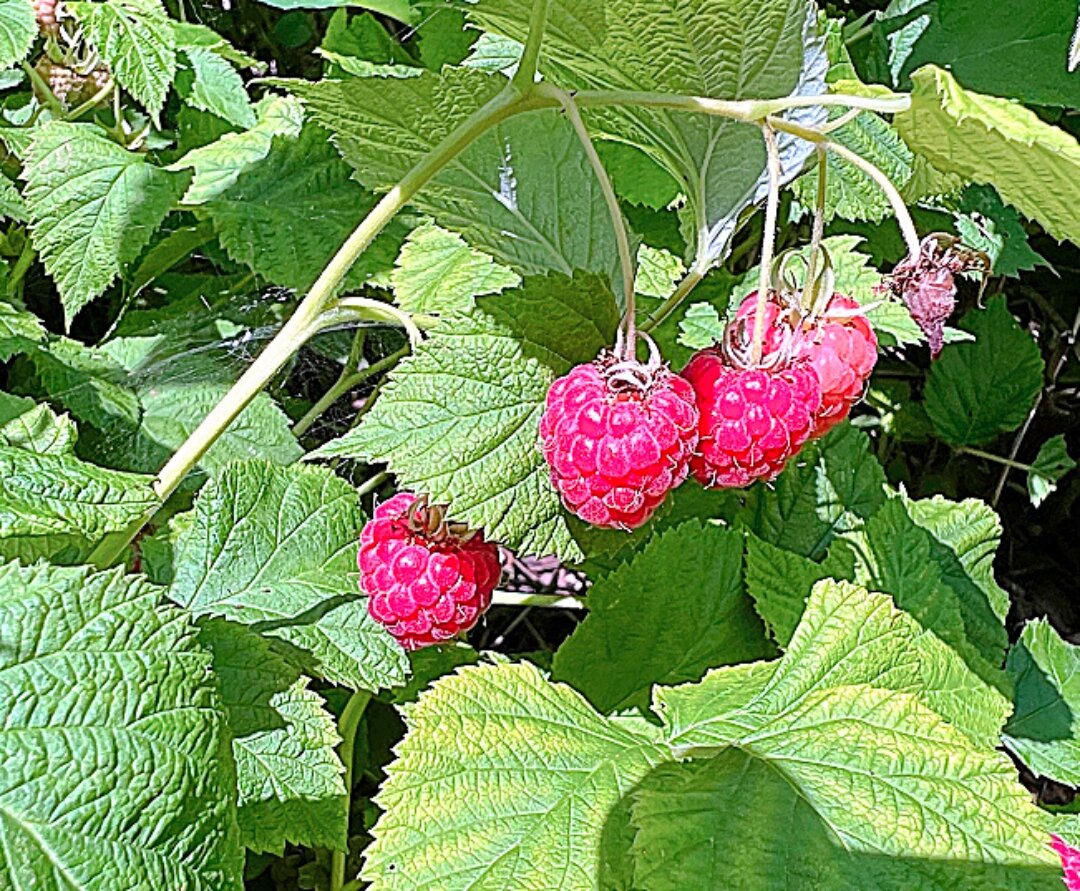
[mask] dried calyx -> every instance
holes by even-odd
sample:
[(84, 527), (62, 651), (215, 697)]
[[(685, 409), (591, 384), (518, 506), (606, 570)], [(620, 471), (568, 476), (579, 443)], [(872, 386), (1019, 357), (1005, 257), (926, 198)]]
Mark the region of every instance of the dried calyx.
[(437, 505), (429, 504), (428, 496), (425, 494), (418, 497), (406, 510), (403, 519), (410, 532), (432, 543), (439, 543), (452, 540), (464, 543), (476, 536), (477, 530), (469, 529), (464, 523), (448, 521), (446, 517), (448, 505)]
[(595, 362), (613, 392), (635, 392), (643, 396), (647, 396), (657, 379), (659, 373), (665, 366), (658, 347), (650, 337), (642, 332), (636, 332), (635, 339), (640, 338), (647, 344), (649, 351), (649, 359), (644, 363), (637, 360), (632, 343), (628, 341), (621, 327), (617, 333), (615, 347), (600, 353)]
[(944, 233), (934, 233), (921, 240), (919, 255), (907, 257), (897, 265), (879, 289), (902, 300), (916, 323), (928, 338), (932, 357), (939, 355), (944, 343), (944, 324), (955, 308), (957, 290), (954, 275), (975, 269), (986, 275), (990, 269), (990, 260), (986, 254), (963, 245), (959, 239)]

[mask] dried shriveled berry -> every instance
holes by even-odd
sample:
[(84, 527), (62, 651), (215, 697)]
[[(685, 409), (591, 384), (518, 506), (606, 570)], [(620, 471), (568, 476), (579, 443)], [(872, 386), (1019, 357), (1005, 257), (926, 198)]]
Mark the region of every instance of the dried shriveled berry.
[(384, 625), (405, 649), (411, 650), (445, 641), (473, 627), (490, 605), (492, 593), (500, 578), (501, 566), (497, 546), (484, 540), (483, 534), (446, 521), (443, 509), (404, 491), (380, 505), (362, 531), (358, 561), (361, 587), (368, 596), (368, 611), (375, 620)]
[(652, 515), (670, 491), (682, 483), (687, 476), (690, 457), (697, 443), (698, 413), (690, 385), (661, 364), (656, 353), (648, 364), (618, 360), (611, 354), (604, 354), (596, 361), (575, 367), (550, 387), (540, 428), (543, 451), (551, 471), (551, 478), (567, 509), (592, 525), (630, 530), (643, 525)]

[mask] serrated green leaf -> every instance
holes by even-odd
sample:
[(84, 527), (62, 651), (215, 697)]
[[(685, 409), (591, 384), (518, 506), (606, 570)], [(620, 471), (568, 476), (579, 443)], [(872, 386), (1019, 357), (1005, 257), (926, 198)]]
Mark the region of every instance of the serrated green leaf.
[(256, 126), (256, 115), (252, 107), (242, 78), (226, 59), (209, 49), (203, 48), (186, 48), (182, 51), (195, 75), (190, 94), (185, 100), (196, 108), (215, 114), (239, 127), (250, 128)]
[[(482, 135), (428, 183), (412, 202), (443, 226), (461, 233), (471, 245), (528, 274), (553, 270), (569, 276), (576, 270), (610, 273), (616, 268), (616, 252), (609, 212), (580, 143), (568, 122), (551, 109), (513, 117)], [(300, 97), (315, 120), (330, 131), (334, 142), (363, 185), (378, 191), (389, 190), (458, 124), (500, 90), (506, 79), (467, 69), (446, 69), (440, 76), (427, 72), (412, 78), (362, 78), (314, 83), (290, 81), (285, 84)]]
[(28, 216), (28, 210), (26, 204), (14, 183), (5, 176), (0, 176), (0, 219), (9, 219), (24, 223)]
[(666, 250), (643, 245), (638, 249), (637, 256), (638, 267), (636, 281), (636, 290), (639, 295), (661, 299), (665, 299), (673, 293), (677, 283), (686, 272), (685, 266), (680, 258)]
[(855, 575), (853, 554), (846, 548), (832, 548), (825, 560), (819, 563), (797, 553), (777, 547), (749, 532), (747, 539), (745, 564), (747, 590), (754, 603), (757, 612), (764, 622), (774, 640), (782, 647), (787, 647), (803, 614), (807, 599), (815, 583), (828, 578), (853, 581)]
[[(549, 5), (540, 69), (565, 88), (641, 90), (716, 97), (775, 98), (797, 92), (805, 96), (824, 91), (828, 61), (804, 0), (709, 0), (676, 4), (645, 0), (557, 0)], [(766, 193), (765, 152), (760, 133), (753, 127), (712, 116), (631, 107), (589, 111), (589, 124), (601, 134), (637, 146), (667, 170), (687, 197), (698, 261), (703, 267), (723, 256), (740, 214), (750, 204), (764, 199)], [(531, 0), (482, 0), (459, 4), (482, 29), (524, 42), (529, 29)], [(812, 149), (806, 142), (780, 137), (784, 181), (798, 173)], [(806, 124), (820, 124), (825, 118), (820, 108), (794, 114)], [(769, 47), (767, 65), (760, 48)]]
[(1053, 237), (1080, 243), (1080, 227), (1074, 201), (1074, 185), (1080, 175), (1080, 143), (1067, 132), (1040, 120), (1034, 113), (1017, 103), (964, 90), (949, 72), (928, 65), (913, 75), (912, 108), (895, 118), (895, 125), (910, 148), (940, 169), (957, 172), (971, 182), (992, 184), (1003, 198), (1027, 216), (1040, 222)]
[(1015, 684), (1015, 710), (1005, 729), (1003, 737), (1006, 746), (1036, 774), (1071, 786), (1080, 785), (1080, 648), (1063, 640), (1045, 618), (1025, 624), (1020, 640), (1009, 651), (1007, 670)]
[(738, 515), (739, 522), (766, 542), (815, 560), (821, 559), (835, 536), (846, 531), (859, 528), (885, 501), (885, 478), (883, 470), (872, 454), (867, 434), (848, 425), (840, 425), (821, 440), (810, 443), (770, 487), (757, 486), (749, 490), (744, 506)]
[(579, 276), (573, 280), (552, 276), (528, 278), (520, 289), (480, 300), (475, 311), (446, 318), (420, 348), (394, 370), (374, 407), (356, 429), (310, 454), (309, 458), (351, 457), (386, 463), (402, 487), (428, 493), (435, 502), (449, 502), (453, 516), (487, 532), (488, 536), (529, 553), (555, 553), (567, 560), (580, 560), (583, 554), (571, 536), (539, 445), (539, 422), (549, 384), (575, 364), (593, 359), (598, 351), (611, 342), (618, 317), (614, 298), (598, 276)]
[(605, 818), (612, 807), (663, 755), (654, 729), (640, 720), (603, 719), (570, 687), (550, 684), (534, 665), (523, 663), (467, 667), (436, 682), (416, 703), (402, 709), (408, 730), (376, 801), (384, 812), (375, 827), (362, 874), (374, 891), (416, 891), (421, 888), (484, 891), (533, 888), (573, 891), (595, 888)]
[(1041, 446), (1028, 474), (1027, 481), (1029, 496), (1033, 505), (1038, 508), (1047, 497), (1055, 491), (1059, 480), (1076, 467), (1076, 461), (1069, 455), (1064, 435), (1059, 434), (1049, 439)]
[[(341, 160), (321, 130), (307, 126), (296, 140), (275, 136), (267, 158), (242, 170), (231, 187), (203, 206), (219, 231), (219, 239), (231, 258), (275, 284), (306, 292), (376, 200), (351, 177), (349, 167)], [(342, 287), (358, 287), (376, 273), (389, 273), (405, 230), (400, 222), (385, 230), (352, 268)]]
[(402, 682), (407, 661), (401, 648), (368, 615), (359, 593), (355, 560), (358, 537), (364, 518), (355, 489), (322, 468), (300, 467), (279, 468), (263, 460), (230, 464), (202, 490), (195, 504), (194, 522), (182, 532), (176, 545), (175, 574), (168, 596), (198, 615), (218, 616), (252, 626), (254, 630), (292, 645), (314, 672), (336, 683), (372, 690)]
[(67, 415), (56, 416), (47, 405), (37, 405), (0, 425), (0, 444), (37, 453), (58, 455), (73, 454), (78, 432), (73, 423)]
[(30, 0), (0, 0), (0, 69), (8, 67), (23, 60), (29, 53), (38, 30), (33, 6)]
[(468, 56), (462, 63), (463, 67), (471, 68), (490, 73), (502, 73), (511, 77), (519, 63), (524, 47), (520, 42), (504, 36), (482, 31)]
[(28, 562), (42, 557), (60, 563), (76, 563), (84, 560), (105, 535), (124, 529), (158, 503), (147, 476), (105, 469), (82, 461), (68, 453), (40, 453), (24, 448), (0, 446), (0, 557)]
[(520, 284), (520, 277), (511, 270), (496, 263), (490, 256), (470, 248), (459, 236), (428, 222), (417, 228), (407, 237), (390, 279), (397, 303), (409, 312), (438, 313), (469, 310), (475, 296), (497, 292)]
[(600, 712), (608, 713), (636, 706), (647, 709), (651, 685), (698, 679), (709, 668), (768, 657), (773, 651), (742, 587), (742, 537), (736, 532), (692, 520), (652, 538), (634, 559), (595, 582), (588, 594), (589, 615), (555, 653), (552, 678), (569, 683), (585, 695)]
[(261, 69), (265, 67), (259, 60), (237, 49), (218, 33), (208, 26), (195, 22), (170, 20), (169, 23), (174, 35), (176, 47), (181, 50), (196, 49), (205, 49), (210, 50), (241, 67)]
[(964, 316), (960, 326), (975, 335), (975, 341), (950, 346), (931, 367), (925, 390), (925, 407), (937, 436), (953, 445), (977, 444), (1018, 427), (1027, 416), (1042, 386), (1044, 363), (1038, 345), (1019, 325), (1008, 310), (1004, 295), (989, 300), (985, 309), (974, 309)]
[(680, 195), (679, 184), (668, 171), (640, 149), (627, 143), (605, 140), (596, 146), (599, 155), (619, 197), (631, 203), (656, 210), (663, 210), (678, 200)]
[(104, 137), (95, 126), (54, 121), (38, 127), (28, 152), (23, 175), (27, 183), (24, 195), (28, 207), (34, 244), (59, 290), (68, 326), (79, 310), (101, 294), (121, 272), (124, 265), (136, 259), (183, 191), (187, 178), (148, 164), (145, 155), (129, 151)]
[(725, 324), (715, 306), (706, 302), (691, 303), (680, 322), (678, 342), (689, 349), (696, 350), (707, 348), (723, 340)]
[(12, 395), (0, 390), (0, 424), (5, 424), (32, 410), (35, 406), (35, 402), (31, 399)]
[(252, 851), (283, 854), (286, 843), (342, 850), (346, 847), (348, 814), (343, 780), (344, 768), (334, 749), (340, 741), (333, 717), (324, 709), (322, 697), (307, 688), (309, 681), (268, 645), (267, 641), (244, 626), (213, 619), (202, 627), (198, 641), (210, 650), (228, 720), (237, 772), (237, 817), (243, 845)]
[(0, 301), (0, 361), (6, 361), (16, 354), (28, 351), (45, 338), (45, 330), (39, 319), (29, 312), (19, 309), (4, 301)]
[(192, 169), (194, 175), (183, 199), (186, 205), (204, 204), (233, 185), (244, 170), (265, 158), (270, 152), (274, 136), (296, 139), (300, 135), (303, 119), (302, 109), (296, 101), (289, 98), (271, 95), (263, 98), (256, 106), (257, 123), (250, 129), (242, 133), (227, 133), (215, 141), (193, 149), (169, 166), (170, 170)]
[(84, 28), (88, 40), (98, 52), (120, 85), (138, 101), (156, 119), (164, 105), (167, 94), (176, 72), (176, 43), (173, 29), (160, 0), (100, 0), (100, 2), (75, 2), (66, 4)]
[(964, 191), (955, 214), (956, 228), (965, 245), (986, 252), (991, 259), (993, 273), (1000, 275), (1017, 276), (1019, 272), (1031, 270), (1040, 265), (1046, 265), (1046, 260), (1031, 248), (1027, 234), (1016, 210), (1010, 206), (1004, 205), (995, 190), (988, 186), (971, 186)]
[(158, 607), (161, 590), (119, 570), (94, 574), (87, 567), (7, 566), (0, 568), (0, 624), (5, 644), (0, 649), (0, 884), (10, 888), (60, 889), (122, 887), (138, 891), (185, 888), (195, 891), (241, 891), (243, 856), (235, 828), (234, 785), (224, 714), (207, 655), (196, 643), (194, 630), (178, 609)]
[[(836, 216), (850, 220), (880, 221), (892, 213), (891, 204), (878, 186), (866, 174), (830, 151), (827, 156), (825, 216), (828, 221)], [(903, 188), (911, 176), (912, 154), (892, 127), (877, 115), (864, 113), (831, 134), (829, 138), (850, 149), (882, 170), (898, 188)], [(815, 163), (808, 173), (793, 182), (793, 192), (803, 207), (813, 209), (816, 203), (818, 167)], [(841, 112), (837, 110), (829, 117), (838, 117)]]

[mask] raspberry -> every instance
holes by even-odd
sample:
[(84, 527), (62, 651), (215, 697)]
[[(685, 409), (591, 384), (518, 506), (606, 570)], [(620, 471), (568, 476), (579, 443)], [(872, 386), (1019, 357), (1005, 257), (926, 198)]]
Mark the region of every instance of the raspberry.
[(753, 363), (746, 359), (754, 320), (752, 313), (749, 319), (737, 317), (726, 331), (724, 345), (701, 350), (693, 356), (681, 375), (693, 385), (700, 414), (700, 442), (689, 469), (705, 487), (743, 487), (758, 479), (772, 480), (809, 437), (814, 427), (814, 418), (821, 407), (821, 393), (817, 375), (806, 359), (791, 356), (794, 342), (780, 327), (767, 327), (763, 360)]
[[(818, 319), (801, 318), (797, 311), (788, 312), (774, 299), (766, 304), (765, 327), (765, 350), (771, 352), (779, 351), (785, 338), (797, 332), (792, 351), (795, 357), (807, 359), (818, 376), (821, 392), (821, 406), (815, 416), (811, 437), (820, 437), (847, 417), (852, 407), (862, 396), (867, 381), (877, 361), (877, 338), (871, 325), (862, 313), (857, 302), (843, 295), (834, 294)], [(735, 318), (751, 329), (756, 308), (756, 291), (742, 301)]]
[(1080, 891), (1080, 850), (1069, 845), (1057, 835), (1051, 835), (1051, 846), (1061, 859), (1064, 875), (1064, 883), (1070, 891)]
[(64, 65), (54, 62), (44, 55), (37, 63), (35, 67), (55, 97), (62, 103), (67, 104), (70, 95), (81, 87), (83, 79), (75, 70)]
[(484, 540), (483, 534), (446, 521), (443, 507), (428, 505), (426, 498), (402, 491), (378, 507), (373, 518), (362, 530), (358, 561), (361, 587), (368, 596), (369, 615), (385, 627), (407, 651), (442, 642), (472, 628), (491, 604), (491, 596), (502, 572), (497, 546)]
[(648, 365), (633, 360), (619, 361), (613, 353), (603, 353), (596, 361), (577, 366), (550, 386), (540, 427), (544, 455), (551, 469), (551, 478), (567, 510), (594, 526), (631, 530), (646, 523), (670, 491), (686, 480), (690, 457), (697, 443), (698, 414), (691, 386), (660, 363), (656, 348)]
[(57, 30), (58, 20), (58, 0), (32, 0), (35, 17), (41, 32), (46, 33), (53, 33)]

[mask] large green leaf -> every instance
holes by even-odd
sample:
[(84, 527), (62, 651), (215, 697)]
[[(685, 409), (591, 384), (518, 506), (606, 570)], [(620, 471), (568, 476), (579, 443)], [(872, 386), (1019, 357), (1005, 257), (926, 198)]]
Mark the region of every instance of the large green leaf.
[[(553, 111), (545, 110), (516, 117), (495, 126), (447, 165), (412, 202), (435, 218), (440, 225), (462, 233), (472, 245), (529, 274), (553, 270), (569, 276), (575, 269), (607, 273), (616, 267), (616, 252), (610, 217), (594, 175), (570, 124)], [(353, 78), (343, 81), (287, 82), (317, 122), (330, 131), (335, 143), (365, 186), (378, 190), (390, 189), (464, 119), (498, 91), (506, 79), (467, 69), (447, 69), (443, 74), (404, 78)]]
[(823, 440), (810, 443), (770, 487), (758, 486), (751, 489), (739, 517), (741, 523), (766, 542), (815, 560), (822, 559), (835, 535), (858, 527), (885, 502), (885, 475), (880, 465), (870, 452), (869, 440), (866, 434), (847, 424), (833, 429)]
[[(267, 158), (242, 170), (232, 186), (205, 205), (205, 211), (218, 227), (220, 240), (231, 257), (273, 283), (303, 291), (309, 288), (374, 202), (374, 198), (350, 177), (350, 171), (318, 128), (307, 127), (297, 139), (275, 137)], [(399, 223), (384, 233), (369, 247), (347, 277), (345, 287), (358, 287), (374, 273), (390, 271), (403, 230)]]
[[(540, 68), (561, 85), (581, 89), (641, 90), (732, 99), (777, 98), (796, 91), (805, 96), (823, 92), (828, 61), (805, 0), (554, 0), (549, 7)], [(765, 197), (765, 150), (758, 128), (716, 117), (632, 107), (589, 112), (589, 123), (604, 134), (640, 147), (673, 176), (687, 199), (699, 262), (704, 265), (723, 256), (742, 210)], [(524, 41), (528, 32), (532, 0), (482, 0), (459, 4), (482, 29)], [(780, 140), (785, 181), (798, 173), (812, 149), (807, 143), (782, 136)], [(825, 116), (819, 108), (794, 114), (802, 123), (821, 123)]]
[(30, 561), (43, 557), (59, 563), (81, 563), (106, 534), (123, 530), (157, 504), (150, 477), (105, 469), (83, 462), (70, 453), (40, 452), (24, 447), (0, 446), (0, 556)]
[(1080, 648), (1063, 640), (1045, 618), (1027, 623), (1020, 639), (1009, 652), (1007, 669), (1015, 684), (1015, 710), (1004, 730), (1005, 745), (1036, 774), (1072, 786), (1080, 785)]
[(238, 843), (234, 813), (235, 786), (223, 709), (206, 652), (197, 645), (193, 628), (179, 610), (159, 607), (161, 590), (119, 570), (94, 574), (88, 568), (20, 567), (10, 563), (0, 569), (0, 781), (0, 887), (57, 891), (80, 888), (122, 888), (140, 891), (187, 888), (193, 891), (240, 891), (243, 853)]
[(188, 178), (148, 164), (145, 154), (131, 152), (103, 136), (95, 126), (54, 121), (37, 129), (29, 150), (23, 175), (27, 183), (24, 196), (28, 205), (34, 243), (59, 290), (68, 324), (80, 309), (104, 291), (128, 263), (136, 259), (182, 193)]
[(1054, 237), (1080, 242), (1080, 220), (1075, 211), (1075, 183), (1080, 175), (1080, 143), (1066, 131), (1041, 121), (1034, 113), (1018, 103), (965, 90), (949, 72), (928, 65), (914, 74), (911, 110), (896, 116), (895, 123), (903, 138), (914, 152), (925, 156), (935, 167), (960, 174), (969, 181), (993, 184), (1003, 198), (1027, 216), (1040, 222)]
[(571, 536), (539, 445), (538, 430), (544, 399), (553, 379), (577, 363), (591, 360), (612, 339), (617, 320), (616, 301), (598, 276), (579, 276), (573, 280), (550, 276), (529, 278), (520, 289), (480, 300), (472, 313), (449, 316), (434, 332), (432, 337), (395, 369), (376, 403), (357, 428), (311, 454), (315, 457), (355, 457), (387, 463), (402, 487), (428, 493), (437, 502), (449, 502), (454, 516), (486, 530), (490, 537), (530, 553), (557, 553), (565, 559), (581, 559), (582, 553)]
[(0, 444), (41, 454), (51, 454), (62, 455), (73, 453), (78, 432), (68, 415), (56, 416), (47, 405), (36, 405), (5, 422), (0, 427)]
[(612, 807), (664, 756), (657, 731), (639, 719), (604, 719), (568, 686), (550, 684), (535, 666), (524, 663), (467, 667), (440, 680), (403, 711), (408, 730), (376, 801), (384, 812), (374, 830), (375, 841), (367, 850), (363, 875), (375, 891), (540, 889), (562, 891), (594, 889), (605, 819)]
[(271, 649), (267, 641), (244, 626), (213, 619), (202, 628), (198, 640), (211, 651), (226, 710), (236, 764), (238, 793), (238, 821), (244, 846), (258, 852), (271, 851), (282, 855), (286, 843), (345, 850), (348, 816), (343, 776), (344, 768), (334, 749), (340, 741), (333, 717), (324, 709), (322, 697), (307, 688), (309, 679), (300, 674), (287, 660)]
[(950, 346), (931, 367), (925, 390), (925, 408), (937, 435), (950, 444), (961, 445), (980, 443), (1018, 427), (1026, 418), (1042, 386), (1044, 363), (1038, 346), (1009, 313), (1004, 296), (991, 298), (985, 309), (974, 309), (962, 318), (961, 327), (975, 335), (975, 341)]
[(183, 198), (185, 204), (193, 205), (205, 203), (228, 189), (246, 168), (262, 160), (270, 153), (274, 136), (295, 138), (300, 135), (303, 119), (302, 110), (296, 100), (270, 95), (261, 100), (256, 107), (257, 123), (243, 133), (227, 133), (211, 143), (191, 149), (169, 166), (170, 170), (192, 169), (194, 174), (190, 185)]
[(155, 119), (162, 109), (176, 70), (176, 42), (173, 29), (160, 0), (100, 0), (100, 2), (76, 2), (67, 4), (85, 30), (88, 39), (101, 56), (121, 87), (127, 90)]
[(34, 8), (30, 0), (0, 0), (0, 69), (7, 68), (25, 58), (31, 50), (37, 31)]
[(555, 654), (553, 679), (567, 682), (586, 695), (596, 708), (605, 713), (636, 706), (647, 708), (652, 685), (698, 679), (709, 668), (771, 656), (773, 649), (742, 587), (742, 536), (730, 530), (692, 520), (653, 538), (634, 559), (597, 581), (588, 593), (589, 615)]
[(243, 80), (230, 62), (217, 53), (207, 48), (184, 48), (183, 53), (191, 67), (193, 81), (186, 101), (195, 108), (212, 113), (239, 127), (250, 128), (256, 124), (256, 115), (252, 108)]
[(355, 489), (326, 470), (310, 467), (279, 468), (263, 460), (230, 464), (199, 493), (192, 522), (183, 529), (176, 544), (175, 575), (168, 595), (196, 615), (218, 616), (251, 626), (255, 630), (290, 644), (311, 670), (332, 681), (357, 688), (374, 689), (402, 682), (407, 664), (403, 650), (369, 616), (358, 590), (355, 555), (364, 516)]

